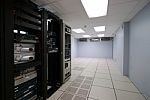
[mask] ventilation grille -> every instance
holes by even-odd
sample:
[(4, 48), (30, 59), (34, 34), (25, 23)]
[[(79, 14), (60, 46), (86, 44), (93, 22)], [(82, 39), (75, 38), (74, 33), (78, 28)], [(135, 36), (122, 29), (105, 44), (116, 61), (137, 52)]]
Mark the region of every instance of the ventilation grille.
[(103, 37), (102, 36), (101, 41), (109, 41), (113, 40), (113, 37)]
[(113, 37), (103, 37), (99, 38), (79, 38), (78, 41), (81, 42), (89, 42), (87, 41), (91, 42), (95, 42), (108, 41), (112, 41), (113, 39)]
[(88, 39), (86, 38), (79, 38), (78, 41), (81, 42), (87, 42)]
[(92, 38), (91, 37), (90, 42), (100, 42), (100, 38)]

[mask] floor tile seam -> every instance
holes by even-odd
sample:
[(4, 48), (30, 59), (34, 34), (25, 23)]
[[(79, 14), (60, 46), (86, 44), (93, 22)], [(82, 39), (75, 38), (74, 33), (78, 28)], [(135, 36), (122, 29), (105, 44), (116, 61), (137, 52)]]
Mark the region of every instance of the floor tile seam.
[(98, 71), (95, 73), (101, 73), (108, 74), (109, 73), (110, 74), (108, 70), (108, 72), (104, 72)]
[(94, 78), (101, 79), (110, 80), (112, 79), (104, 78), (100, 78), (96, 77)]
[[(72, 87), (77, 88), (76, 93), (75, 91), (75, 95), (77, 92), (81, 87), (81, 86), (83, 83), (85, 79), (86, 78), (84, 78), (79, 87), (77, 87), (71, 86), (71, 84), (68, 86)], [(76, 77), (76, 79), (77, 79), (77, 78)]]
[[(132, 81), (128, 78), (131, 82), (130, 83), (134, 85), (136, 88), (136, 90), (137, 88), (139, 92), (127, 91), (128, 90), (117, 89), (120, 90), (130, 92), (135, 93), (139, 93), (147, 100), (147, 99), (143, 94)], [(118, 81), (120, 80), (115, 80)], [(124, 81), (119, 81), (122, 82)], [(112, 73), (111, 74), (112, 76)], [(116, 88), (115, 87), (115, 89), (116, 89)]]
[(93, 97), (88, 97), (89, 99), (98, 100), (100, 99), (91, 98)]
[(82, 85), (84, 82), (86, 78), (86, 76), (82, 81), (80, 85), (81, 86), (79, 86), (77, 91), (80, 89), (83, 89), (81, 88), (82, 86)]
[(123, 82), (132, 84), (132, 82), (127, 81), (115, 80), (112, 78), (113, 81), (119, 82)]
[[(64, 93), (68, 93), (69, 92), (69, 94), (75, 95), (71, 93), (71, 92), (64, 90), (62, 94), (57, 100), (61, 98), (61, 97)], [(71, 86), (72, 88), (71, 84), (74, 80), (67, 86), (67, 88)], [(76, 94), (79, 88), (77, 88), (77, 90), (75, 94)], [(81, 73), (82, 73), (82, 72), (81, 71)], [(80, 76), (80, 75), (79, 74), (79, 76)], [(74, 86), (74, 88), (75, 88), (75, 87)]]
[(104, 78), (96, 77), (94, 78), (100, 79), (111, 80), (110, 78)]
[[(96, 73), (96, 71), (94, 74), (93, 81), (89, 90), (88, 97), (89, 98), (90, 93), (93, 85)], [(97, 68), (96, 66), (96, 70), (97, 72)], [(98, 67), (98, 62), (97, 65)]]
[[(88, 93), (86, 96), (81, 94), (74, 94), (74, 95), (82, 97), (88, 98)], [(88, 92), (89, 92), (89, 91), (88, 90)]]
[(119, 89), (115, 88), (115, 90), (123, 91), (133, 93), (142, 94), (139, 92), (129, 91), (127, 90)]
[(57, 100), (59, 100), (62, 96), (64, 94), (64, 90), (63, 93), (59, 96)]
[(80, 73), (79, 77), (80, 75), (81, 77), (81, 73), (82, 74), (84, 70)]
[[(111, 73), (110, 74), (111, 80), (114, 92), (116, 100), (117, 100), (117, 96), (116, 92), (112, 78)], [(110, 69), (109, 68), (107, 58), (106, 60), (107, 64), (109, 72), (110, 72)]]
[[(76, 97), (74, 96), (85, 97), (83, 98), (88, 98), (88, 94), (86, 97), (83, 95), (77, 94), (77, 93), (79, 89), (79, 87), (75, 93), (73, 93), (68, 91), (64, 91), (63, 94), (65, 93), (73, 95), (73, 96), (72, 100)], [(61, 95), (57, 100), (61, 98), (63, 96)], [(88, 91), (89, 93), (89, 90)]]
[[(86, 81), (86, 75), (85, 77), (81, 83), (79, 87), (75, 87), (77, 88), (76, 94), (79, 90), (80, 89), (87, 90), (89, 93), (89, 89), (87, 89), (81, 88), (84, 83), (85, 79)], [(89, 85), (88, 83), (87, 85)], [(78, 81), (78, 83), (79, 83), (79, 82)], [(71, 84), (70, 83), (70, 85), (71, 85)], [(90, 87), (91, 87), (91, 86), (90, 85)]]
[[(147, 100), (145, 96), (143, 95), (142, 94), (133, 82), (129, 79), (131, 82), (130, 83), (134, 85), (138, 90), (140, 92), (127, 91), (128, 90), (116, 89), (114, 86), (114, 90), (116, 93), (116, 90), (124, 91), (134, 93), (139, 93), (140, 94)], [(112, 73), (110, 72), (111, 73), (110, 75), (111, 75), (113, 85), (115, 84), (113, 82)], [(115, 80), (115, 81), (124, 82), (124, 81)], [(117, 75), (118, 74), (113, 74), (113, 75)], [(110, 69), (108, 66), (109, 70), (110, 71)], [(117, 94), (116, 97), (117, 99)], [(108, 63), (107, 62), (107, 64), (108, 64)], [(128, 81), (128, 83), (129, 83), (129, 82)]]
[[(62, 95), (66, 93), (67, 94), (73, 95), (72, 99), (70, 100), (72, 100), (76, 97), (74, 96), (79, 96), (79, 95), (74, 94), (68, 91), (66, 91), (56, 100), (59, 100), (62, 96)], [(80, 96), (80, 97), (84, 97), (82, 96)]]
[[(68, 84), (66, 87), (67, 89), (69, 87), (72, 82), (70, 80)], [(60, 91), (61, 91), (65, 92), (66, 88), (65, 90), (59, 90), (61, 87), (57, 90)], [(62, 86), (66, 84), (64, 82), (64, 84)]]
[(56, 90), (58, 91), (65, 92), (64, 90)]
[[(131, 81), (131, 85), (132, 84), (137, 88), (139, 92), (127, 91), (128, 90), (117, 89), (114, 87), (114, 91), (116, 92), (116, 90), (124, 91), (134, 93), (139, 93), (147, 100), (145, 96), (143, 95), (142, 94), (140, 91), (133, 82), (129, 79)], [(112, 73), (109, 75), (111, 75), (111, 79), (112, 77)], [(114, 84), (112, 79), (113, 86), (114, 86)], [(108, 67), (110, 72), (110, 69), (108, 65)], [(117, 100), (117, 94), (116, 96), (116, 100)], [(108, 64), (108, 62), (106, 63)], [(113, 75), (114, 75), (114, 74), (113, 73)], [(116, 75), (117, 75), (117, 74), (116, 73)], [(116, 79), (116, 81), (117, 81), (117, 80)], [(120, 80), (120, 82), (121, 82), (121, 81)]]
[(102, 86), (94, 85), (92, 86), (99, 87), (111, 89), (113, 89), (113, 88)]
[(73, 94), (76, 96), (87, 98), (88, 98), (88, 95), (86, 96), (79, 94)]
[(147, 100), (146, 95), (145, 97), (144, 93), (141, 92), (139, 88), (137, 88), (137, 86), (134, 84), (135, 83), (130, 80), (133, 85), (138, 89), (139, 93)]

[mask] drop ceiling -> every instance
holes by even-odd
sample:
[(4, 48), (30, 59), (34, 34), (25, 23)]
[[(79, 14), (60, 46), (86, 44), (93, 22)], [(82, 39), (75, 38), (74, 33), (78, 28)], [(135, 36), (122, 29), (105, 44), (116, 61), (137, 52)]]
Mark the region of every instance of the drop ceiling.
[[(105, 34), (105, 37), (113, 37), (116, 31), (121, 25), (123, 22), (127, 22), (128, 21), (136, 15), (138, 11), (140, 11), (150, 0), (109, 0), (109, 3), (107, 16), (95, 18), (89, 18), (86, 13), (83, 6), (82, 5), (80, 0), (31, 0), (40, 6), (45, 8), (48, 10), (49, 10), (54, 13), (62, 19), (64, 20), (64, 22), (72, 27), (72, 29), (81, 28), (87, 33), (78, 33), (72, 32), (72, 35), (76, 38), (81, 38), (83, 34), (84, 35), (91, 35), (92, 37), (96, 37), (98, 33), (99, 34)], [(104, 32), (95, 32), (94, 28), (92, 28), (96, 26), (106, 26), (106, 31)]]

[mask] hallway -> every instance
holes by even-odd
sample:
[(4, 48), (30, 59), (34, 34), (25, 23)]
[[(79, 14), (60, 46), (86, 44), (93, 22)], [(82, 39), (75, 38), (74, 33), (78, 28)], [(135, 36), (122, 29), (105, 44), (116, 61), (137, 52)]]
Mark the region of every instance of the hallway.
[(0, 100), (150, 100), (150, 37), (150, 0), (1, 0), (0, 3), (0, 56), (0, 93)]
[(122, 76), (120, 72), (113, 61), (114, 60), (109, 59), (105, 59), (87, 58), (74, 58), (72, 61), (72, 74), (71, 79), (67, 82), (47, 100), (146, 100), (138, 90), (128, 78), (124, 76)]

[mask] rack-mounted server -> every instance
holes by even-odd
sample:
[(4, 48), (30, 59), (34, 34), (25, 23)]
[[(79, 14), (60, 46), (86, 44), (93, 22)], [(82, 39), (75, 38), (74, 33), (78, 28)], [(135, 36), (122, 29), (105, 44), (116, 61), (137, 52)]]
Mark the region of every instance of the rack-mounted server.
[(14, 31), (13, 29), (14, 37), (14, 62), (15, 66), (18, 65), (18, 67), (23, 67), (22, 69), (15, 67), (14, 72), (14, 99), (17, 100), (35, 100), (39, 98), (38, 91), (39, 93), (40, 89), (37, 83), (39, 81), (37, 77), (41, 74), (38, 70), (40, 70), (41, 65), (39, 64), (35, 65), (37, 66), (31, 64), (31, 66), (27, 66), (27, 63), (32, 62), (41, 62), (40, 54), (41, 52), (39, 48), (41, 47), (41, 43), (40, 39), (42, 35), (42, 25), (41, 20), (42, 22), (41, 14), (40, 10), (31, 2), (27, 0), (22, 1), (16, 0), (14, 3)]
[(1, 57), (0, 59), (0, 63), (2, 67), (0, 69), (1, 74), (0, 79), (3, 80), (0, 84), (1, 88), (1, 97), (0, 95), (1, 100), (35, 100), (40, 99), (44, 100), (46, 99), (44, 89), (45, 85), (44, 66), (44, 58), (45, 60), (44, 51), (46, 49), (41, 49), (43, 48), (45, 44), (44, 37), (45, 37), (43, 29), (43, 9), (39, 9), (38, 6), (33, 3), (29, 0), (4, 0), (0, 1), (0, 34), (1, 32), (0, 39), (1, 37), (0, 44), (1, 48), (0, 53)]
[[(32, 61), (33, 62), (39, 61), (41, 60), (37, 55), (41, 54), (40, 53), (39, 46), (40, 48), (40, 42), (38, 42), (40, 37), (39, 37), (41, 33), (41, 16), (40, 11), (37, 9), (36, 9), (29, 4), (28, 1), (17, 1), (15, 2), (14, 13), (14, 54), (14, 64), (20, 64), (20, 66), (23, 62), (25, 64)], [(39, 69), (40, 65), (36, 66), (33, 65), (29, 68), (35, 70), (29, 70), (28, 66), (26, 69), (18, 70), (16, 66), (16, 68), (14, 74), (17, 76), (14, 76), (14, 99), (17, 100), (34, 100), (38, 98), (38, 91), (37, 76), (38, 72), (37, 69)], [(34, 14), (33, 16), (30, 14)], [(33, 11), (35, 13), (32, 13)], [(32, 12), (30, 12), (31, 10)], [(35, 17), (36, 16), (38, 17)]]
[(62, 83), (66, 82), (70, 77), (71, 75), (71, 27), (67, 26), (69, 25), (63, 24), (63, 26), (62, 31), (63, 29), (62, 38), (62, 49), (61, 47), (62, 51)]
[(24, 63), (35, 60), (35, 45), (33, 44), (28, 44), (18, 43), (14, 43), (14, 62), (15, 64)]
[(65, 24), (63, 27), (63, 21), (58, 17), (50, 12), (40, 8), (29, 0), (2, 0), (0, 3), (0, 8), (2, 8), (0, 14), (0, 30), (1, 34), (0, 39), (1, 37), (0, 44), (1, 48), (0, 52), (1, 56), (0, 63), (2, 67), (0, 69), (1, 74), (0, 79), (5, 81), (0, 82), (1, 89), (2, 93), (0, 96), (2, 100), (44, 100), (48, 97), (60, 87), (62, 83), (68, 80), (71, 74), (71, 41), (70, 37), (71, 33), (71, 28)]

